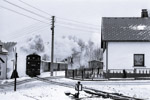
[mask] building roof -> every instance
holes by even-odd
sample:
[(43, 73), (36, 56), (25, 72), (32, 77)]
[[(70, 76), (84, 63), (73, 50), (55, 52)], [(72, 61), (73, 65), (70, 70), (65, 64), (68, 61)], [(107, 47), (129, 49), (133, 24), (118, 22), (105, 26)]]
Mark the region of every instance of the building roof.
[(1, 44), (0, 43), (1, 48), (0, 46), (1, 51), (0, 49), (0, 54), (7, 54), (9, 52), (7, 50), (3, 48)]
[(150, 18), (148, 17), (143, 17), (145, 18), (139, 17), (103, 17), (102, 20), (102, 41), (150, 41)]

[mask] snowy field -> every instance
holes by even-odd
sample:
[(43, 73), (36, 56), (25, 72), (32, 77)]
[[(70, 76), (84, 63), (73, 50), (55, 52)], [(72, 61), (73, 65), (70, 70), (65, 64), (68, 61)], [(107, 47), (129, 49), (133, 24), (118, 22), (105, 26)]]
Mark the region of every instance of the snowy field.
[[(72, 88), (65, 87), (52, 84), (39, 81), (33, 81), (31, 82), (30, 82), (17, 86), (17, 90), (15, 93), (13, 90), (13, 86), (11, 87), (0, 88), (0, 100), (73, 100), (73, 98), (66, 96), (65, 93), (66, 91), (70, 91), (72, 93), (76, 93), (76, 91)], [(117, 92), (128, 96), (141, 98), (146, 100), (150, 100), (150, 80), (139, 80), (127, 81), (123, 80), (125, 81), (82, 81), (80, 82), (84, 85), (82, 86), (90, 87), (96, 89), (113, 93)], [(79, 80), (75, 80), (67, 79), (63, 77), (58, 77), (60, 78), (52, 78), (53, 81), (62, 82), (75, 85), (78, 81)], [(82, 91), (80, 97), (83, 100), (104, 100), (103, 98), (97, 97), (90, 97), (92, 96)], [(51, 74), (49, 73), (42, 73), (40, 77), (47, 77)], [(1, 81), (0, 80), (1, 84), (5, 84), (5, 82), (10, 82), (14, 80), (3, 80), (5, 81)], [(57, 72), (57, 76), (63, 76), (64, 74), (64, 72)], [(17, 79), (18, 80), (31, 79), (28, 77), (23, 78)], [(104, 99), (107, 100), (112, 100), (110, 99)]]

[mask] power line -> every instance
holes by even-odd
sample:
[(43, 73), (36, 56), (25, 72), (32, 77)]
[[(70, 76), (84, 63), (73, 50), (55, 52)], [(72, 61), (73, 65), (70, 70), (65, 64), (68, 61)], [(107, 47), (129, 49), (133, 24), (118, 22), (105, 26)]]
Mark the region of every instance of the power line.
[(19, 8), (26, 11), (38, 16), (45, 19), (50, 21), (51, 19), (41, 15), (34, 12), (30, 10), (29, 10), (17, 5), (6, 0), (2, 0), (5, 2), (9, 3), (9, 4)]
[(14, 38), (12, 40), (16, 39), (17, 38), (26, 37), (24, 36), (32, 35), (32, 33), (40, 31), (48, 27), (50, 26), (48, 26), (46, 27), (44, 27), (31, 32), (20, 36), (14, 37), (8, 37), (10, 38)]
[(79, 28), (75, 28), (62, 25), (58, 24), (55, 25), (58, 26), (59, 26), (67, 28), (74, 30), (82, 31), (87, 32), (92, 32), (94, 31), (80, 29)]
[[(56, 18), (67, 21), (75, 23), (78, 23), (83, 24), (87, 26), (91, 26), (100, 27), (98, 25), (94, 25), (89, 23), (81, 22), (69, 19), (62, 18), (60, 17), (56, 17)], [(21, 0), (18, 0), (28, 6), (37, 10), (48, 15), (52, 16), (52, 15), (36, 7), (25, 2)]]
[[(35, 29), (35, 25), (33, 28), (21, 31), (18, 31), (13, 33), (9, 36), (7, 37), (10, 38), (14, 38), (19, 36), (23, 34), (26, 34), (36, 32), (41, 29), (48, 27), (50, 25), (47, 25), (45, 26), (36, 27)], [(14, 35), (14, 33), (15, 33), (15, 34)], [(16, 33), (17, 33), (17, 34), (16, 35)]]
[(54, 16), (42, 10), (31, 5), (21, 0), (18, 0), (23, 3), (24, 3), (24, 4), (29, 6), (30, 7), (35, 9), (48, 15), (52, 16)]
[[(13, 10), (0, 5), (1, 8), (5, 9), (18, 14), (26, 17), (40, 22), (44, 23), (49, 25), (49, 23), (45, 22), (35, 18), (29, 16), (21, 13)], [(93, 32), (91, 31), (83, 30), (81, 29), (73, 28), (62, 25), (57, 25), (59, 26), (67, 28), (74, 30), (86, 31), (87, 32)]]
[(97, 25), (91, 24), (83, 22), (81, 22), (69, 19), (59, 17), (55, 17), (57, 18), (68, 21), (76, 23), (85, 24), (83, 25), (91, 26), (100, 27)]
[(0, 5), (1, 8), (5, 9), (18, 14), (29, 18), (43, 23), (48, 24), (50, 23), (45, 22), (35, 18), (29, 16), (16, 11), (8, 8)]
[(60, 24), (58, 23), (71, 26), (81, 27), (80, 28), (88, 29), (99, 30), (99, 28), (96, 28), (87, 26), (79, 25), (71, 23), (65, 22), (58, 22), (58, 20), (56, 23)]
[[(24, 10), (36, 15), (39, 16), (43, 18), (44, 17), (44, 18), (49, 20), (50, 19), (44, 16), (38, 14), (32, 11), (19, 6), (10, 2), (6, 0), (3, 0), (10, 4)], [(33, 7), (35, 9), (41, 11), (40, 9)], [(27, 4), (28, 6), (32, 7), (32, 6)], [(23, 2), (21, 1), (21, 2), (26, 4), (27, 3)], [(83, 27), (87, 27), (87, 26), (81, 26)], [(88, 28), (92, 28), (90, 27), (88, 27)], [(76, 23), (75, 25), (77, 26)], [(45, 11), (44, 13), (46, 13)], [(43, 11), (42, 10), (42, 12), (43, 12)], [(48, 13), (47, 12), (47, 14), (48, 14)], [(65, 22), (65, 24), (66, 24), (66, 23)], [(67, 22), (67, 24), (68, 24), (68, 23)], [(69, 24), (70, 24), (70, 23), (69, 22)], [(20, 1), (20, 0), (19, 0), (19, 1)]]

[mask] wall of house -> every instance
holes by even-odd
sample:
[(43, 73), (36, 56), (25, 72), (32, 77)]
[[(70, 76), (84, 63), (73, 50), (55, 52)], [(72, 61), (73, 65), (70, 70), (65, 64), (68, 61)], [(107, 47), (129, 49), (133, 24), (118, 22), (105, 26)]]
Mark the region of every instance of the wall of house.
[(5, 62), (6, 63), (2, 63), (0, 60), (0, 65), (1, 63), (0, 67), (1, 65), (0, 71), (1, 75), (0, 73), (0, 79), (6, 79), (6, 74), (7, 62), (7, 56), (5, 55), (0, 54), (0, 56)]
[[(150, 68), (150, 42), (109, 42), (108, 45), (108, 69), (126, 69), (143, 68)], [(134, 54), (145, 54), (145, 67), (134, 67)], [(104, 56), (104, 71), (106, 68), (106, 51), (105, 49)]]

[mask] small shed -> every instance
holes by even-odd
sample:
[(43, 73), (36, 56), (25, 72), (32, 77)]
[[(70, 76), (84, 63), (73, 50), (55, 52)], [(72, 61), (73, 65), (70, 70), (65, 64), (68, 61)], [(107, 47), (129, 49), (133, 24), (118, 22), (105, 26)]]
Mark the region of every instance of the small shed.
[(89, 68), (98, 68), (103, 69), (103, 62), (96, 60), (92, 60), (90, 61), (89, 62)]
[[(68, 64), (64, 62), (53, 62), (53, 70), (56, 71), (66, 71), (64, 70), (68, 69)], [(50, 71), (51, 67), (51, 61), (46, 61), (42, 60), (41, 63), (42, 72), (45, 72)]]
[(7, 77), (7, 55), (8, 51), (3, 48), (1, 43), (0, 46), (0, 79), (6, 79)]

